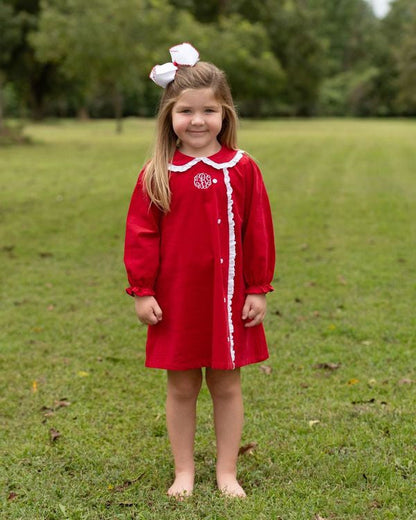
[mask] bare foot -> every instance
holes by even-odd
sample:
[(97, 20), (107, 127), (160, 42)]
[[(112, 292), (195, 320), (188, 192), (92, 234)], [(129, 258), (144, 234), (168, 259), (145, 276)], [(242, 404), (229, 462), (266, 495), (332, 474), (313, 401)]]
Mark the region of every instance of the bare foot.
[(192, 495), (194, 482), (194, 476), (193, 472), (181, 472), (176, 475), (174, 482), (167, 492), (168, 496), (172, 496), (178, 499), (178, 500), (182, 500), (188, 496)]
[(235, 476), (231, 474), (226, 474), (217, 477), (218, 488), (225, 496), (230, 497), (243, 498), (247, 496), (245, 492), (238, 482)]

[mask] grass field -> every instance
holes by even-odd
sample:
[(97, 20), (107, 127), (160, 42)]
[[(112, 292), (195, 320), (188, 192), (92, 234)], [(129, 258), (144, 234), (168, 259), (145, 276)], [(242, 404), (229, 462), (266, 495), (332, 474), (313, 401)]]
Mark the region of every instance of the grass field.
[(277, 263), (276, 291), (270, 295), (266, 324), (270, 350), (269, 371), (253, 365), (242, 370), (247, 419), (242, 444), (257, 443), (252, 452), (241, 456), (239, 477), (248, 494), (247, 500), (227, 500), (215, 490), (215, 448), (210, 401), (206, 388), (202, 391), (198, 406), (199, 420), (196, 444), (197, 476), (195, 495), (181, 504), (164, 496), (172, 478), (172, 466), (164, 419), (165, 373), (143, 368), (145, 329), (136, 323), (132, 299), (124, 294), (125, 278), (122, 255), (125, 214), (138, 169), (151, 149), (153, 122), (128, 119), (123, 135), (115, 135), (113, 121), (78, 123), (70, 121), (27, 126), (32, 145), (0, 148), (2, 301), (0, 331), (0, 518), (4, 519), (289, 520), (415, 520), (416, 448), (415, 423), (416, 387), (415, 349), (416, 345), (416, 121), (342, 120), (241, 122), (240, 146), (251, 152), (261, 166), (270, 195), (276, 225)]

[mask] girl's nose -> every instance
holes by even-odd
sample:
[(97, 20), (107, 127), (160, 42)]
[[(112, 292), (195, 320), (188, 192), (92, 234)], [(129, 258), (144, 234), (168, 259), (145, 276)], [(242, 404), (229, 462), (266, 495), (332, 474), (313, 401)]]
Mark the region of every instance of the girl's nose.
[(192, 124), (195, 125), (200, 125), (204, 123), (204, 121), (201, 115), (199, 114), (194, 114), (193, 118), (192, 119)]

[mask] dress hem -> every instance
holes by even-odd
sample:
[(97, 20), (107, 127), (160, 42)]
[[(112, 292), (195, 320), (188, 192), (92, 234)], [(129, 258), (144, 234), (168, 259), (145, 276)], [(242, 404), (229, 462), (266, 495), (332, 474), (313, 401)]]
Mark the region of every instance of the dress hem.
[(255, 360), (250, 360), (240, 363), (235, 363), (235, 366), (213, 366), (209, 363), (200, 363), (193, 366), (179, 367), (174, 367), (168, 366), (163, 363), (151, 363), (145, 362), (145, 367), (147, 368), (164, 370), (181, 371), (192, 370), (204, 368), (210, 368), (214, 370), (225, 370), (230, 371), (246, 366), (259, 363), (264, 361), (268, 359), (269, 355)]

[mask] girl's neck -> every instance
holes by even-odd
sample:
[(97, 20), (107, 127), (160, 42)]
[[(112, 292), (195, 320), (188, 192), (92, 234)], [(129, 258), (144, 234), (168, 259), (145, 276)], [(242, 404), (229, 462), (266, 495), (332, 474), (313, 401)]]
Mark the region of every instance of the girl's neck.
[(217, 140), (212, 145), (212, 146), (204, 148), (199, 151), (194, 149), (188, 150), (187, 146), (182, 146), (182, 144), (178, 147), (178, 151), (187, 156), (192, 157), (209, 157), (217, 153), (221, 150), (222, 146)]

